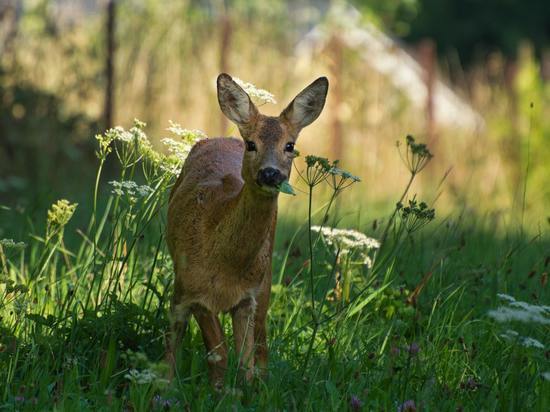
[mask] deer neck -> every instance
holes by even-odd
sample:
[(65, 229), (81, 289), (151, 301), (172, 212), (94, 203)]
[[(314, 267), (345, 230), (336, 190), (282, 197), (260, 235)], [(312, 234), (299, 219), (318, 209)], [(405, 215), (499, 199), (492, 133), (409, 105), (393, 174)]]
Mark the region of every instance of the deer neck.
[(224, 254), (233, 267), (244, 269), (250, 266), (264, 245), (266, 240), (271, 237), (277, 214), (277, 204), (278, 196), (266, 196), (256, 192), (255, 190), (245, 183), (236, 198), (234, 204), (227, 208), (229, 212), (226, 216), (226, 221), (222, 233), (223, 244), (229, 249)]

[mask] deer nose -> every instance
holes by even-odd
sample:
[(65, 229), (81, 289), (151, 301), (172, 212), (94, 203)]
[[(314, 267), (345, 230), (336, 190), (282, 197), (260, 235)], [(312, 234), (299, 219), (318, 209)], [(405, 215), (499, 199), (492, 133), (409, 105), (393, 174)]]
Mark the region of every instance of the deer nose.
[(280, 185), (286, 178), (286, 176), (282, 174), (279, 170), (271, 167), (266, 167), (268, 168), (261, 169), (258, 173), (257, 179), (259, 184), (268, 186), (275, 187)]

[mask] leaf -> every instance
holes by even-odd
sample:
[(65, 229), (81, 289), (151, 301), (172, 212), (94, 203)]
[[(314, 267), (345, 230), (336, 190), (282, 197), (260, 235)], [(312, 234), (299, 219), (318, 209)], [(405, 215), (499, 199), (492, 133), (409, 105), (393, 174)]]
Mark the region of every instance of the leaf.
[(290, 183), (286, 180), (280, 184), (278, 188), (279, 191), (283, 193), (295, 196), (296, 194)]

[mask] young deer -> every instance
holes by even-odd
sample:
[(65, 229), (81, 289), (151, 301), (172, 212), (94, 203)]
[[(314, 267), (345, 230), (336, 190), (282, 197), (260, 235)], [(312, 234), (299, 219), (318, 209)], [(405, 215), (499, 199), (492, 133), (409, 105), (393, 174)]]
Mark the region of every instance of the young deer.
[(260, 114), (246, 92), (226, 74), (220, 74), (217, 80), (217, 94), (221, 111), (237, 125), (244, 141), (234, 138), (204, 139), (193, 147), (170, 194), (166, 238), (175, 269), (174, 292), (171, 304), (171, 328), (167, 343), (167, 358), (173, 373), (175, 369), (175, 352), (179, 346), (191, 314), (197, 319), (208, 354), (209, 375), (212, 384), (218, 387), (222, 384), (227, 362), (227, 350), (223, 333), (218, 317), (218, 312), (230, 312), (232, 318), (235, 349), (240, 355), (240, 367), (244, 368), (247, 381), (253, 377), (254, 360), (259, 367), (266, 369), (267, 363), (266, 318), (270, 296), (272, 251), (277, 212), (278, 186), (289, 177), (294, 156), (294, 144), (301, 129), (313, 122), (323, 109), (328, 89), (328, 80), (324, 77), (317, 79), (300, 93), (277, 118)]

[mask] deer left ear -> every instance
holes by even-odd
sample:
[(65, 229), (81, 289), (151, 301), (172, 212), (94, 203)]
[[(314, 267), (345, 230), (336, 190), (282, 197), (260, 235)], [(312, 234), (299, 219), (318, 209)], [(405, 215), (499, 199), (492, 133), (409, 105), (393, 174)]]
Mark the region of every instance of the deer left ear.
[(288, 122), (297, 132), (312, 123), (319, 116), (323, 109), (326, 99), (329, 84), (327, 77), (320, 77), (300, 92), (281, 114), (280, 117)]

